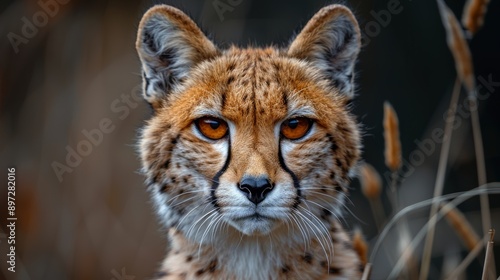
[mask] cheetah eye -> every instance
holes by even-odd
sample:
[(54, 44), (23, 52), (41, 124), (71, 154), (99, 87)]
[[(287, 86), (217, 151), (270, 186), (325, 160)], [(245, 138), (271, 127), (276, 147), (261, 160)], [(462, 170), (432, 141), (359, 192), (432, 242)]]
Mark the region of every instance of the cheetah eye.
[(310, 129), (313, 123), (314, 122), (310, 119), (303, 117), (296, 117), (298, 118), (293, 118), (286, 121), (282, 123), (281, 128), (281, 134), (286, 138), (292, 140), (296, 140), (301, 138), (307, 134), (307, 133)]
[(195, 119), (195, 123), (196, 127), (201, 134), (206, 137), (212, 140), (218, 140), (226, 136), (228, 130), (228, 126), (226, 122), (220, 119), (213, 117), (203, 117), (196, 120)]

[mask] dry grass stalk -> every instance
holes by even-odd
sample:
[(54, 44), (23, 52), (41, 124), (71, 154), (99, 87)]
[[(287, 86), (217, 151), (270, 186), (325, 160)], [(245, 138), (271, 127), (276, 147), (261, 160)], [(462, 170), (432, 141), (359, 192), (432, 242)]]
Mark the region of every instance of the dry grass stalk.
[[(471, 198), (476, 197), (485, 192), (492, 195), (500, 194), (500, 182), (491, 182), (486, 185), (487, 188), (477, 187), (466, 192), (452, 193), (429, 199), (407, 206), (399, 211), (389, 220), (373, 245), (369, 259), (370, 264), (376, 261), (378, 255), (382, 249), (387, 248), (387, 246), (382, 246), (388, 242), (394, 245), (394, 240), (392, 239), (388, 240), (389, 235), (403, 219), (416, 211), (422, 210), (433, 205), (437, 205), (441, 202), (452, 200), (448, 203), (456, 207)], [(405, 250), (415, 250), (427, 233), (431, 224), (431, 219), (429, 219), (413, 237)], [(393, 267), (389, 275), (386, 279), (398, 279), (399, 274), (403, 269), (405, 261), (403, 258), (399, 257), (396, 264), (391, 266)], [(436, 214), (434, 218), (436, 222), (442, 219), (445, 213), (442, 209)]]
[[(483, 145), (482, 136), (477, 108), (477, 102), (476, 98), (474, 94), (469, 94), (469, 110), (471, 113), (471, 119), (475, 152), (476, 156), (476, 167), (478, 176), (478, 180), (479, 186), (483, 186), (487, 183), (487, 179), (485, 162)], [(481, 214), (483, 230), (483, 234), (485, 234), (491, 226), (491, 218), (488, 195), (485, 193), (480, 195)], [(492, 269), (493, 271), (494, 267), (493, 265)]]
[(482, 26), (484, 22), (484, 17), (487, 10), (487, 6), (490, 1), (488, 0), (468, 0), (465, 5), (463, 13), (462, 20), (463, 25), (467, 28), (471, 35), (474, 35)]
[(354, 249), (358, 254), (363, 265), (363, 266), (367, 266), (368, 254), (368, 245), (362, 234), (362, 233), (358, 228), (355, 232), (352, 240)]
[[(455, 119), (458, 101), (461, 87), (461, 83), (459, 78), (457, 78), (454, 87), (448, 110), (447, 118), (445, 124), (445, 130), (443, 138), (443, 142), (440, 153), (439, 162), (436, 178), (433, 197), (435, 198), (442, 195), (446, 170), (451, 143), (451, 138), (453, 131), (453, 124)], [(419, 276), (419, 280), (426, 280), (428, 275), (435, 231), (436, 219), (436, 214), (440, 205), (434, 202), (431, 207), (428, 231), (424, 245), (421, 266)]]
[(369, 200), (370, 204), (374, 217), (375, 223), (380, 232), (383, 223), (385, 219), (385, 213), (381, 203), (380, 194), (382, 189), (382, 185), (380, 176), (373, 166), (365, 162), (360, 168), (360, 175), (361, 189), (364, 196)]
[[(486, 249), (484, 266), (483, 267), (482, 280), (487, 280), (490, 273), (491, 272), (490, 267), (492, 264), (494, 267), (493, 254), (493, 250), (495, 230), (490, 228), (489, 232), (490, 238), (487, 245)], [(494, 274), (493, 277), (495, 277)]]
[[(391, 192), (389, 195), (393, 209), (398, 209), (399, 207), (397, 192), (396, 188), (398, 181), (398, 171), (402, 163), (402, 158), (401, 145), (399, 131), (399, 123), (397, 114), (391, 104), (387, 100), (384, 104), (384, 117), (383, 124), (384, 128), (385, 150), (385, 161), (387, 166), (392, 172), (392, 179), (389, 186)], [(414, 264), (413, 251), (409, 251), (404, 256), (407, 265), (406, 268), (407, 273), (411, 276), (416, 274), (414, 270), (415, 266)], [(409, 227), (407, 221), (404, 219), (398, 227), (401, 234), (402, 238), (409, 236)], [(378, 208), (383, 209), (380, 205)], [(377, 207), (374, 203), (373, 207)]]
[(442, 0), (437, 0), (439, 10), (447, 35), (447, 42), (454, 58), (456, 68), (457, 72), (468, 92), (473, 92), (475, 85), (474, 73), (470, 51), (463, 32), (458, 21), (452, 12)]
[(399, 137), (398, 117), (394, 109), (390, 103), (386, 101), (384, 104), (384, 119), (383, 124), (384, 128), (385, 148), (385, 161), (388, 168), (395, 172), (400, 168), (402, 160), (401, 157), (401, 145)]
[(372, 267), (371, 263), (367, 263), (364, 270), (361, 280), (368, 280), (370, 276)]
[(381, 180), (380, 176), (373, 166), (365, 162), (360, 168), (360, 173), (361, 189), (364, 196), (370, 200), (379, 198), (380, 196), (382, 186), (381, 185)]
[[(455, 16), (442, 0), (437, 0), (439, 10), (447, 35), (447, 42), (455, 61), (457, 73), (469, 94), (469, 98), (475, 101), (474, 92), (475, 86), (475, 82), (471, 56), (465, 37)], [(434, 197), (441, 195), (444, 181), (444, 175), (446, 168), (448, 157), (451, 134), (452, 130), (447, 122), (445, 130), (445, 134), (443, 146), (441, 152), (440, 159), (434, 192)], [(430, 266), (430, 261), (435, 228), (435, 222), (434, 215), (437, 211), (437, 205), (433, 205), (431, 209), (431, 225), (425, 242), (420, 273), (420, 279), (422, 280), (427, 278)], [(486, 184), (486, 178), (484, 164), (484, 155), (482, 151), (482, 141), (478, 142), (481, 138), (477, 110), (471, 111), (474, 134), (474, 140), (478, 165), (478, 172), (480, 185)], [(487, 196), (482, 196), (481, 201), (481, 208), (483, 223), (483, 227), (489, 226), (490, 222), (489, 211), (489, 207), (487, 201)], [(454, 113), (456, 109), (456, 102), (454, 106)], [(484, 178), (484, 183), (481, 182)], [(450, 103), (450, 110), (452, 105)]]
[[(467, 90), (469, 99), (469, 109), (471, 113), (471, 119), (472, 125), (478, 177), (478, 182), (480, 186), (486, 184), (487, 180), (484, 156), (484, 151), (482, 143), (482, 135), (479, 122), (479, 118), (477, 110), (477, 102), (475, 94), (475, 84), (474, 73), (470, 51), (459, 23), (455, 16), (442, 0), (437, 0), (440, 13), (447, 35), (447, 43), (453, 55), (457, 72)], [(485, 194), (480, 196), (481, 204), (481, 209), (483, 229), (483, 233), (486, 233), (491, 226), (491, 221), (488, 196)]]
[(485, 244), (488, 237), (486, 235), (481, 242), (476, 245), (463, 260), (454, 270), (451, 274), (447, 276), (445, 280), (454, 280), (464, 273), (465, 270), (470, 264), (479, 254), (482, 250)]
[(468, 221), (462, 213), (456, 208), (443, 203), (440, 207), (446, 212), (445, 217), (448, 222), (455, 230), (457, 234), (461, 239), (464, 243), (466, 247), (469, 251), (473, 250), (481, 240), (480, 238)]
[[(469, 100), (468, 104), (471, 115), (472, 130), (473, 134), (474, 146), (476, 158), (476, 166), (478, 177), (478, 182), (479, 186), (485, 186), (487, 183), (486, 166), (485, 161), (483, 144), (482, 135), (479, 118), (477, 100), (475, 93), (471, 90), (468, 95)], [(484, 193), (480, 195), (481, 215), (483, 230), (484, 235), (491, 227), (491, 218), (488, 194)], [(493, 265), (491, 268), (491, 272), (495, 275), (495, 268)]]

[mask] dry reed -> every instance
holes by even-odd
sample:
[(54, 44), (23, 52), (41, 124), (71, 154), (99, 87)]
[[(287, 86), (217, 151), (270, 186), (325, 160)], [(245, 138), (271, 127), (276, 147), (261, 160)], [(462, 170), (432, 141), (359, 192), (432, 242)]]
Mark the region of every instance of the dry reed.
[(354, 233), (352, 240), (354, 250), (358, 253), (359, 256), (363, 266), (367, 266), (368, 254), (368, 245), (362, 234), (361, 230), (357, 229)]
[(384, 128), (385, 150), (385, 159), (387, 167), (394, 172), (395, 172), (400, 168), (402, 160), (401, 157), (401, 145), (399, 137), (398, 117), (394, 109), (390, 103), (386, 101), (384, 104), (384, 119), (383, 124)]
[(473, 35), (483, 26), (485, 14), (487, 10), (487, 6), (490, 1), (488, 0), (468, 0), (465, 5), (462, 17), (462, 21), (463, 25), (467, 28), (471, 35)]
[[(385, 151), (385, 161), (387, 166), (392, 172), (391, 181), (389, 186), (391, 192), (389, 196), (392, 204), (393, 210), (399, 209), (399, 202), (397, 193), (398, 175), (398, 171), (402, 163), (402, 159), (401, 144), (399, 134), (399, 123), (396, 111), (394, 109), (390, 103), (386, 101), (384, 104), (384, 118), (383, 123), (384, 129)], [(403, 249), (403, 245), (401, 249), (405, 251), (403, 258), (406, 264), (406, 272), (409, 280), (416, 275), (415, 268), (415, 260), (413, 251), (408, 251)], [(403, 241), (410, 238), (410, 232), (408, 223), (407, 223), (406, 219), (398, 226), (400, 234), (400, 241), (404, 242)], [(383, 208), (372, 202), (373, 208), (376, 207)], [(376, 200), (370, 200), (372, 201), (377, 202)]]
[[(459, 193), (453, 193), (435, 197), (414, 204), (406, 207), (394, 215), (387, 223), (373, 246), (369, 260), (371, 263), (375, 263), (375, 255), (380, 249), (385, 239), (392, 228), (397, 226), (405, 217), (411, 213), (429, 206), (436, 205), (441, 202), (449, 201), (448, 203), (454, 207), (456, 207), (472, 197), (477, 197), (484, 193), (493, 194), (500, 194), (500, 182), (487, 183), (487, 188), (478, 187), (471, 190)], [(431, 222), (435, 223), (444, 217), (445, 209), (441, 209), (438, 213), (428, 220), (414, 236), (406, 250), (413, 251), (425, 236), (431, 226)], [(393, 268), (390, 274), (386, 279), (396, 279), (400, 272), (404, 269), (405, 259), (400, 257), (395, 265), (392, 266)]]
[[(478, 181), (479, 185), (483, 185), (487, 183), (487, 179), (484, 156), (484, 151), (482, 143), (482, 135), (479, 122), (479, 116), (477, 110), (477, 102), (475, 94), (475, 84), (474, 73), (470, 51), (464, 35), (459, 23), (455, 16), (442, 0), (437, 0), (440, 13), (447, 35), (447, 42), (450, 50), (453, 55), (458, 76), (460, 77), (468, 93), (469, 102), (468, 102), (472, 125), (478, 177)], [(481, 203), (481, 207), (483, 230), (485, 234), (491, 226), (491, 220), (489, 207), (489, 203), (487, 195), (480, 196)]]
[(380, 176), (373, 166), (365, 162), (360, 168), (360, 172), (361, 188), (363, 195), (369, 199), (375, 199), (380, 197), (381, 187), (381, 180)]
[[(477, 109), (472, 106), (476, 104), (476, 99), (474, 94), (475, 82), (471, 56), (470, 51), (461, 28), (455, 16), (442, 0), (437, 0), (440, 15), (447, 34), (447, 43), (455, 61), (455, 65), (457, 73), (468, 92), (472, 123), (477, 166), (479, 181), (479, 185), (486, 185), (486, 178), (482, 140), (479, 124), (479, 118), (477, 113)], [(420, 273), (420, 279), (426, 279), (429, 271), (434, 233), (435, 222), (433, 217), (438, 207), (434, 205), (431, 209), (431, 226), (428, 233), (425, 244)], [(440, 164), (436, 181), (434, 197), (441, 195), (448, 155), (448, 151), (443, 152), (445, 144), (444, 143), (440, 159)], [(481, 195), (481, 207), (483, 230), (490, 227), (490, 221), (489, 204), (487, 195)], [(450, 133), (447, 137), (452, 137)], [(444, 154), (447, 157), (443, 158)]]
[[(493, 249), (495, 230), (490, 228), (489, 233), (490, 239), (489, 239), (486, 250), (482, 276), (482, 280), (486, 280), (488, 279), (488, 275), (491, 275), (491, 271), (490, 266), (494, 266), (493, 253)], [(494, 274), (493, 277), (495, 277)]]
[(361, 280), (368, 280), (370, 276), (372, 268), (372, 267), (371, 263), (367, 263), (364, 269), (363, 274)]
[[(453, 124), (455, 120), (456, 110), (460, 92), (460, 79), (456, 78), (454, 87), (448, 110), (448, 113), (445, 126), (445, 130), (443, 138), (443, 143), (441, 148), (438, 167), (434, 189), (434, 193), (433, 198), (441, 196), (443, 189), (446, 169), (447, 167), (449, 153), (451, 145), (451, 138), (453, 130)], [(433, 203), (431, 207), (428, 231), (424, 244), (424, 248), (419, 276), (421, 280), (427, 279), (427, 275), (430, 267), (430, 261), (434, 236), (435, 225), (437, 221), (435, 213), (437, 213), (439, 204)]]
[(467, 220), (463, 214), (456, 208), (455, 208), (443, 203), (440, 207), (445, 210), (445, 217), (448, 222), (453, 228), (457, 234), (464, 243), (464, 244), (469, 251), (473, 250), (481, 240), (480, 238), (471, 225)]
[(369, 201), (374, 217), (375, 222), (379, 232), (385, 219), (385, 215), (380, 196), (382, 188), (382, 185), (380, 176), (373, 166), (365, 162), (360, 168), (360, 175), (361, 189), (363, 194)]
[(446, 31), (447, 37), (447, 43), (454, 58), (456, 70), (468, 92), (473, 92), (475, 85), (474, 72), (471, 58), (471, 54), (460, 25), (458, 21), (452, 12), (442, 0), (437, 0), (438, 6), (442, 21)]
[(485, 236), (482, 241), (475, 246), (463, 260), (454, 270), (454, 271), (445, 278), (445, 280), (456, 280), (460, 274), (462, 276), (465, 270), (470, 264), (479, 254), (482, 250), (487, 239), (487, 236)]

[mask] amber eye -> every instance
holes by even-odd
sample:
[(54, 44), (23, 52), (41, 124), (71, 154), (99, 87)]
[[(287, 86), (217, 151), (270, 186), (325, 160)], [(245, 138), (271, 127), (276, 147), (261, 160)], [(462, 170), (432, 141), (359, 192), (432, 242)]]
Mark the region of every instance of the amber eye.
[(286, 138), (292, 140), (296, 140), (304, 136), (309, 130), (312, 125), (313, 121), (310, 119), (302, 117), (297, 117), (299, 118), (294, 118), (287, 120), (281, 124), (281, 134)]
[(203, 117), (196, 120), (195, 124), (200, 133), (206, 137), (212, 140), (218, 140), (222, 138), (227, 134), (228, 128), (227, 123), (220, 119), (213, 117)]

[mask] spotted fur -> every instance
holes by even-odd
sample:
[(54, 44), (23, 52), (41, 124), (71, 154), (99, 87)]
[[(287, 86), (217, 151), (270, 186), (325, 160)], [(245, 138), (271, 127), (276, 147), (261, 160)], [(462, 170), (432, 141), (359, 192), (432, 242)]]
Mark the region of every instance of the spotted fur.
[[(326, 6), (315, 15), (287, 48), (240, 48), (218, 49), (184, 13), (170, 6), (158, 5), (149, 10), (140, 23), (136, 47), (142, 63), (145, 99), (154, 107), (154, 114), (142, 130), (139, 146), (143, 169), (160, 220), (168, 229), (170, 250), (156, 279), (359, 279), (363, 266), (352, 245), (351, 239), (339, 222), (350, 177), (360, 155), (360, 139), (357, 124), (347, 106), (353, 95), (353, 70), (360, 44), (360, 35), (357, 22), (348, 9), (340, 5)], [(238, 187), (243, 176), (267, 176), (273, 187), (261, 203), (252, 203)], [(210, 140), (197, 130), (194, 121), (207, 115), (226, 121), (229, 133), (221, 140)], [(313, 121), (312, 127), (303, 138), (288, 141), (280, 132), (281, 123), (293, 117), (307, 117)]]

